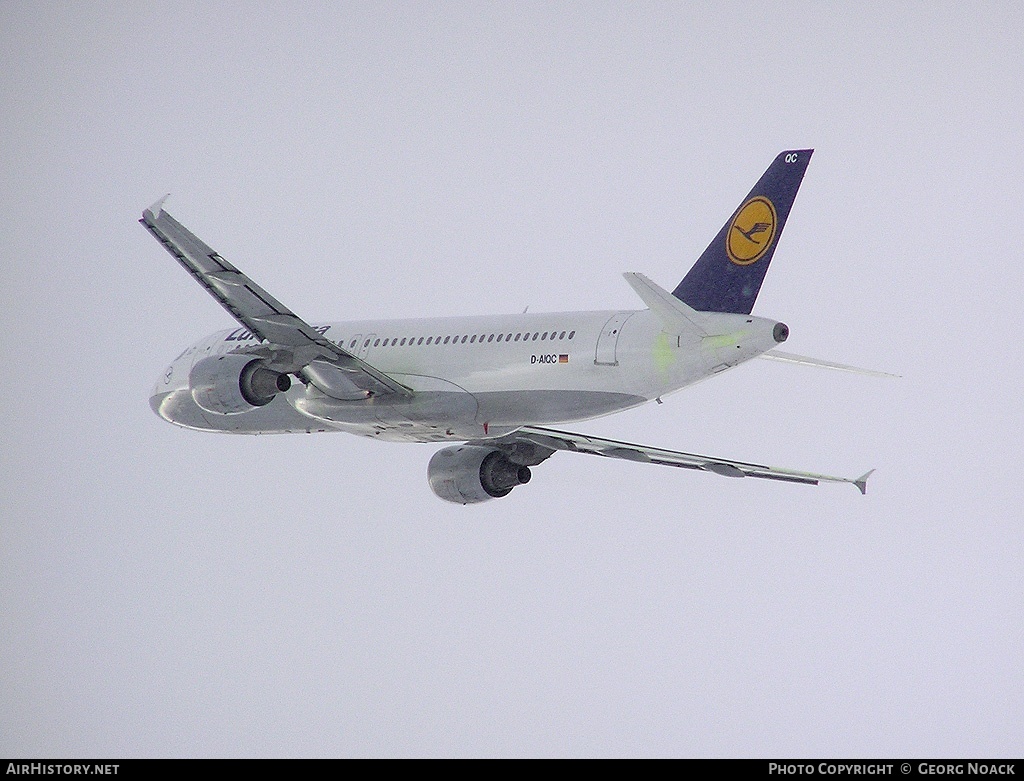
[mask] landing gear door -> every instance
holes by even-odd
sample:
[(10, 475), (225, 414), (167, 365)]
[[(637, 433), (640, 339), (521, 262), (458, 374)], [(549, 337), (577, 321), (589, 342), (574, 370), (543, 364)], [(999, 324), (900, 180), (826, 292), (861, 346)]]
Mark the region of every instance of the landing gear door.
[(634, 313), (630, 312), (619, 312), (612, 316), (603, 327), (596, 346), (595, 365), (617, 365), (616, 349), (622, 326)]

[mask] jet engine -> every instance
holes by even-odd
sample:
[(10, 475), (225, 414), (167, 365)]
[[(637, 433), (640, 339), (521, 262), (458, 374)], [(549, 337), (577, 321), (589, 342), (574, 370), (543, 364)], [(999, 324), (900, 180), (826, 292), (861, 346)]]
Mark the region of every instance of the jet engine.
[(527, 483), (531, 478), (531, 471), (528, 466), (513, 463), (500, 449), (471, 445), (444, 448), (433, 455), (428, 466), (428, 481), (432, 491), (441, 499), (460, 504), (476, 503), (506, 496), (516, 486)]
[(227, 354), (204, 358), (196, 363), (190, 372), (189, 381), (192, 396), (196, 404), (207, 412), (226, 415), (243, 413), (267, 404), (280, 392), (286, 391), (292, 386), (289, 376), (268, 368), (263, 361), (244, 354)]

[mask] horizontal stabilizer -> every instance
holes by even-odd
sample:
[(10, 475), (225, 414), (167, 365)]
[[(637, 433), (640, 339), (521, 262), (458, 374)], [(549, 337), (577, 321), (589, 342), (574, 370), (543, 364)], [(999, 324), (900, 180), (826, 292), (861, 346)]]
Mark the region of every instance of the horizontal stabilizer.
[(707, 333), (702, 324), (703, 318), (701, 314), (659, 286), (643, 274), (635, 272), (627, 272), (622, 275), (648, 307), (659, 319), (670, 333), (692, 332), (704, 337)]
[(861, 368), (853, 366), (775, 350), (771, 350), (758, 356), (760, 358), (782, 362), (830, 369), (871, 376), (891, 378), (899, 378), (901, 375), (875, 370)]

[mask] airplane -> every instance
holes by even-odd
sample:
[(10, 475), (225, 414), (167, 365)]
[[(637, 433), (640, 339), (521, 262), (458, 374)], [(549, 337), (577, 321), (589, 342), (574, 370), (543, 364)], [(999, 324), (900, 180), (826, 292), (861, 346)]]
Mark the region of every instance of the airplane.
[(242, 434), (343, 431), (380, 440), (450, 444), (432, 455), (427, 468), (428, 485), (441, 500), (465, 505), (499, 498), (531, 480), (532, 469), (560, 450), (696, 470), (729, 477), (750, 477), (805, 484), (852, 483), (863, 495), (872, 470), (857, 478), (845, 478), (635, 444), (565, 431), (548, 426), (592, 419), (645, 404), (758, 357), (876, 375), (886, 374), (776, 350), (790, 335), (785, 323), (750, 314), (814, 150), (787, 150), (778, 155), (671, 294), (641, 273), (623, 274), (646, 309), (522, 314), (311, 324), (302, 319), (186, 229), (163, 208), (166, 196), (144, 212), (140, 222), (235, 319), (239, 326), (213, 334), (189, 347), (169, 365), (153, 390), (150, 407), (163, 419), (191, 430)]

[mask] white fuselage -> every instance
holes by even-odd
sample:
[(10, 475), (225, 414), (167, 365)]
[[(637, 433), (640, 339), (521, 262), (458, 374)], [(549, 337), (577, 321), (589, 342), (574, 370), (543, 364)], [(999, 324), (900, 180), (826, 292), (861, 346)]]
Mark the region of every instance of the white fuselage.
[(704, 314), (706, 334), (670, 333), (650, 310), (508, 315), (334, 323), (316, 328), (328, 339), (414, 391), (409, 397), (335, 398), (315, 382), (297, 383), (266, 405), (238, 414), (222, 415), (206, 412), (194, 402), (189, 386), (190, 369), (200, 359), (259, 344), (244, 328), (218, 332), (189, 348), (171, 364), (152, 392), (151, 406), (168, 421), (193, 429), (250, 434), (340, 430), (381, 439), (401, 441), (459, 441), (500, 436), (520, 427), (588, 419), (629, 408), (670, 393), (754, 357), (776, 346), (772, 331), (777, 322), (748, 315)]

